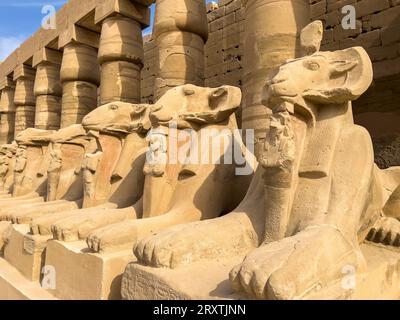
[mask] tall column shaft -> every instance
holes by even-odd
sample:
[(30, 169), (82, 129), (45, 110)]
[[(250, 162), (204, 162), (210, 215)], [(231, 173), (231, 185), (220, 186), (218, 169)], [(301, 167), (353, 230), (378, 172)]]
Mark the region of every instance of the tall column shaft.
[(155, 23), (153, 32), (158, 50), (158, 72), (155, 83), (155, 98), (158, 99), (167, 91), (173, 87), (189, 83), (201, 86), (204, 86), (204, 45), (208, 37), (208, 28), (205, 2), (202, 0), (189, 0), (185, 1), (167, 0), (156, 0), (156, 6)]
[(91, 111), (97, 107), (97, 89), (100, 81), (99, 68), (97, 60), (97, 49), (80, 43), (70, 43), (64, 47), (64, 51), (61, 69), (61, 80), (63, 88), (61, 122), (61, 129), (71, 125), (81, 123), (82, 119)]
[(101, 32), (98, 59), (101, 69), (100, 104), (105, 104), (114, 101), (121, 101), (133, 103), (139, 103), (141, 99), (140, 85), (141, 73), (143, 66), (144, 54), (142, 33), (142, 29), (150, 25), (150, 11), (148, 7), (153, 1), (149, 0), (105, 0), (96, 8), (95, 17), (95, 24), (101, 24)]
[(36, 75), (35, 79), (34, 92), (36, 99), (35, 128), (46, 130), (58, 130), (60, 127), (61, 99), (62, 95), (62, 88), (60, 80), (60, 70), (62, 55), (59, 51), (46, 48), (34, 54), (34, 67), (36, 67)]
[(83, 118), (90, 112), (97, 107), (97, 90), (100, 83), (100, 71), (97, 58), (100, 37), (99, 33), (88, 30), (74, 24), (71, 24), (65, 31), (60, 34), (59, 43), (59, 49), (63, 50), (63, 54), (60, 77), (63, 89), (61, 119), (61, 129), (72, 125), (81, 123)]
[(130, 18), (125, 17), (121, 15), (115, 15), (107, 18), (103, 21), (99, 51), (99, 62), (101, 66), (101, 77), (100, 98), (101, 104), (117, 101), (136, 103), (140, 103), (140, 82), (141, 70), (143, 66), (144, 53), (143, 48), (142, 29), (140, 23)]
[(6, 144), (11, 143), (14, 139), (15, 115), (14, 94), (15, 96), (15, 85), (11, 78), (8, 77), (4, 79), (3, 78), (0, 86), (1, 88), (0, 113), (0, 144)]
[(14, 103), (16, 108), (15, 121), (15, 131), (14, 135), (15, 137), (22, 131), (28, 128), (34, 127), (36, 98), (34, 94), (34, 86), (36, 74), (36, 71), (32, 68), (26, 65), (20, 64), (14, 71), (14, 81), (16, 81), (16, 86), (14, 99)]
[(243, 0), (246, 6), (245, 13), (244, 69), (243, 90), (243, 120), (242, 125), (243, 129), (255, 129), (255, 152), (257, 157), (262, 143), (265, 138), (269, 123), (269, 111), (261, 102), (261, 95), (267, 79), (273, 76), (279, 66), (287, 60), (295, 58), (301, 51), (299, 36), (300, 31), (309, 23), (309, 1), (305, 0)]

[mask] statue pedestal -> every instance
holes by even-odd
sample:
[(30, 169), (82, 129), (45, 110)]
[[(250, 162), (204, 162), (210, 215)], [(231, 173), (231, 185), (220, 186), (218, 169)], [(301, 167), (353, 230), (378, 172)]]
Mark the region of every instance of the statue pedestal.
[(15, 268), (2, 258), (0, 258), (0, 300), (56, 300), (52, 295), (42, 288), (40, 286), (38, 282), (32, 282), (28, 280), (19, 272)]
[(188, 266), (179, 267), (175, 269), (157, 268), (146, 267), (133, 262), (128, 265), (124, 274), (122, 284), (122, 298), (128, 300), (188, 300), (238, 299), (239, 297), (232, 290), (230, 286), (228, 277), (231, 269), (243, 261), (243, 257), (228, 259), (195, 263)]
[(128, 250), (103, 254), (96, 254), (89, 251), (85, 242), (82, 241), (69, 243), (57, 241), (49, 241), (46, 252), (46, 265), (53, 267), (56, 273), (56, 290), (49, 290), (55, 297), (65, 300), (114, 300), (121, 299), (121, 283), (122, 275), (128, 263), (134, 259), (133, 250)]
[(24, 276), (31, 281), (39, 281), (40, 279), (43, 265), (47, 241), (52, 237), (32, 236), (27, 235), (30, 230), (29, 225), (12, 225), (9, 238), (4, 250), (4, 258)]
[[(192, 299), (196, 300), (213, 299), (240, 299), (240, 297), (234, 294), (229, 284), (229, 272), (244, 259), (240, 257), (235, 259), (228, 259), (217, 261), (207, 261), (172, 269), (146, 267), (133, 262), (128, 265), (124, 274), (122, 284), (122, 298), (132, 300)], [(306, 299), (383, 299), (400, 299), (400, 250), (376, 246), (372, 244), (363, 244), (362, 250), (367, 260), (369, 270), (364, 274), (357, 275), (355, 290), (346, 290), (342, 288), (341, 282), (309, 295)]]
[[(310, 294), (306, 299), (313, 299), (326, 300), (330, 299), (341, 300), (396, 300), (400, 299), (400, 249), (379, 245), (372, 243), (364, 243), (361, 247), (363, 253), (367, 261), (368, 269), (365, 273), (357, 275), (354, 289), (346, 290), (342, 287), (350, 284), (345, 278), (331, 286), (316, 293)], [(344, 274), (344, 277), (349, 275)]]

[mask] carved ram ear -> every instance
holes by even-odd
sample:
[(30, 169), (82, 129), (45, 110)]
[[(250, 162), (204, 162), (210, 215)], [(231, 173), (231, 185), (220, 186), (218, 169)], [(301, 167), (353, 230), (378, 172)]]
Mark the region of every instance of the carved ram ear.
[(151, 105), (147, 104), (139, 104), (137, 105), (133, 105), (133, 109), (131, 112), (131, 123), (132, 127), (136, 127), (137, 128), (141, 131), (149, 131), (151, 128), (151, 123), (149, 118), (149, 114), (151, 107)]
[(345, 72), (347, 72), (349, 71), (358, 65), (358, 62), (356, 61), (334, 61), (331, 66), (330, 70), (332, 75), (336, 76), (336, 75), (340, 76), (341, 75)]
[(335, 103), (343, 103), (355, 100), (361, 96), (369, 87), (373, 79), (373, 71), (371, 61), (366, 51), (361, 47), (355, 47), (349, 49), (332, 52), (321, 52), (317, 55), (322, 55), (326, 57), (330, 63), (329, 76), (329, 80), (318, 88), (308, 90), (303, 93), (303, 98), (319, 103), (328, 104)]

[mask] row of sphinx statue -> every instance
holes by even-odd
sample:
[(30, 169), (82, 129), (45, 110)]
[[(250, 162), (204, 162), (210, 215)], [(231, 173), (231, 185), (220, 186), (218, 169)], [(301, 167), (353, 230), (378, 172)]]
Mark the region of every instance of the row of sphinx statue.
[[(168, 292), (161, 297), (176, 297), (173, 292), (181, 291), (193, 298), (186, 289), (170, 288), (179, 277), (192, 291), (201, 290), (195, 287), (210, 280), (215, 288), (223, 280), (224, 290), (236, 298), (273, 299), (292, 299), (312, 297), (338, 297), (326, 291), (342, 279), (344, 266), (352, 266), (357, 274), (369, 275), (370, 263), (381, 249), (397, 255), (400, 244), (400, 168), (381, 170), (375, 165), (371, 139), (367, 130), (354, 124), (351, 103), (368, 89), (373, 79), (372, 64), (366, 51), (360, 47), (331, 52), (319, 51), (322, 34), (321, 25), (317, 22), (303, 29), (304, 56), (288, 61), (281, 66), (273, 78), (264, 80), (263, 103), (269, 111), (269, 128), (257, 161), (234, 132), (238, 129), (235, 114), (241, 105), (241, 89), (230, 86), (207, 88), (188, 84), (171, 89), (153, 105), (116, 102), (100, 106), (86, 116), (81, 125), (75, 125), (56, 131), (28, 129), (17, 136), (13, 144), (1, 146), (0, 245), (8, 262), (16, 252), (11, 241), (22, 241), (24, 250), (33, 254), (40, 248), (40, 267), (47, 263), (51, 243), (85, 243), (82, 254), (99, 256), (126, 250), (133, 252), (134, 258), (122, 278), (122, 297), (128, 299), (153, 298), (160, 294), (161, 286)], [(218, 141), (225, 141), (227, 134), (239, 146), (247, 164), (216, 162), (204, 163), (168, 162), (170, 144), (160, 142), (159, 136), (169, 137), (186, 129), (201, 137), (204, 131), (213, 130)], [(203, 270), (191, 284), (191, 277), (183, 277), (184, 271)], [(18, 225), (26, 226), (22, 240), (12, 236)], [(238, 175), (236, 167), (250, 165), (250, 174)], [(151, 162), (148, 154), (166, 159), (158, 163)], [(168, 271), (174, 278), (166, 290), (167, 276)], [(221, 158), (227, 151), (228, 146), (224, 145), (219, 149)], [(158, 271), (163, 280), (156, 284)], [(154, 275), (146, 279), (145, 272)]]

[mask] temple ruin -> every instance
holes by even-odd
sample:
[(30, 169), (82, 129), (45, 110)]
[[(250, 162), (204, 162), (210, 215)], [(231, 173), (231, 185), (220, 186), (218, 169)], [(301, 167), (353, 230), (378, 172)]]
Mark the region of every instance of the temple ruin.
[[(200, 0), (70, 0), (55, 14), (56, 29), (40, 29), (0, 64), (0, 299), (19, 300), (264, 299), (400, 299), (400, 130), (398, 125), (400, 96), (400, 1), (391, 0), (223, 0), (208, 2)], [(347, 5), (355, 10), (355, 28), (343, 28)], [(153, 25), (151, 35), (143, 31)]]

